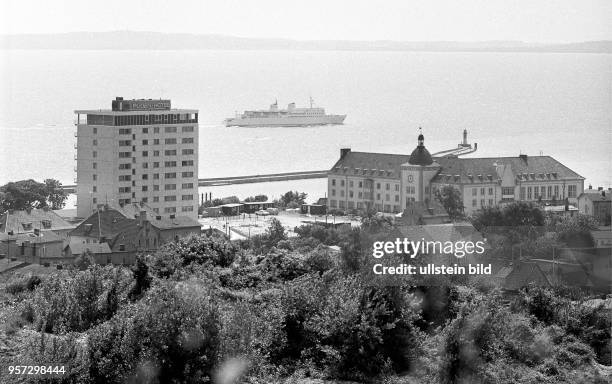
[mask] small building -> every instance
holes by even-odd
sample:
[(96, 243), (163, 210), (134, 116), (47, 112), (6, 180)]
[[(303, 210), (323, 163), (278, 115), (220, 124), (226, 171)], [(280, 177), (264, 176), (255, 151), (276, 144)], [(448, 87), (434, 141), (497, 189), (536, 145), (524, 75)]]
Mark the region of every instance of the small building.
[(590, 189), (579, 195), (578, 200), (578, 206), (580, 213), (594, 217), (601, 225), (608, 226), (611, 224), (612, 205), (611, 192), (609, 188), (607, 191), (601, 188), (597, 191)]
[(567, 204), (569, 205), (547, 205), (543, 208), (545, 213), (549, 215), (560, 216), (567, 216), (572, 217), (579, 213), (579, 209), (574, 206)]
[(612, 249), (612, 230), (609, 226), (607, 227), (600, 227), (599, 229), (590, 231), (593, 238), (595, 248), (605, 248)]
[(318, 215), (325, 215), (327, 210), (326, 209), (326, 205), (316, 204), (302, 204), (301, 207), (301, 213), (303, 214)]
[(242, 206), (241, 213), (254, 213), (257, 211), (261, 210), (265, 210), (269, 208), (272, 208), (276, 205), (272, 202), (241, 202)]
[(11, 233), (0, 233), (0, 255), (6, 258), (32, 263), (44, 263), (44, 259), (49, 258), (62, 256), (63, 240), (60, 236), (50, 231), (45, 232), (37, 230), (30, 233), (9, 234)]
[(65, 247), (64, 252), (64, 260), (72, 262), (78, 257), (87, 253), (90, 254), (96, 264), (107, 265), (105, 264), (122, 265), (130, 265), (135, 263), (135, 252), (113, 252), (108, 244), (109, 243), (92, 243), (88, 244), (78, 243), (72, 243)]
[(240, 203), (232, 203), (228, 204), (220, 205), (221, 213), (226, 216), (235, 216), (240, 215), (243, 211), (244, 204)]

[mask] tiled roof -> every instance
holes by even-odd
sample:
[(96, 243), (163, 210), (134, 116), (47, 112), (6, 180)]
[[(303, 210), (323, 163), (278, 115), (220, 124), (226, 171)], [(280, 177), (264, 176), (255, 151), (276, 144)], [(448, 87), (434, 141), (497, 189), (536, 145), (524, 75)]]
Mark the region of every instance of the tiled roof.
[(120, 212), (112, 208), (106, 208), (108, 209), (97, 211), (95, 212), (73, 230), (70, 234), (72, 236), (79, 236), (100, 237), (112, 238), (116, 235), (124, 231), (131, 226), (136, 226), (136, 220), (127, 218)]
[(387, 154), (381, 153), (357, 152), (350, 151), (339, 160), (335, 164), (330, 171), (335, 174), (350, 176), (354, 176), (384, 178), (399, 179), (401, 172), (401, 165), (409, 161), (410, 155)]
[[(439, 182), (451, 181), (455, 183), (467, 183), (498, 180), (496, 166), (501, 164), (510, 165), (514, 174), (525, 181), (579, 179), (584, 178), (555, 159), (549, 156), (527, 156), (521, 157), (462, 158), (454, 157), (434, 157), (434, 164), (441, 166), (440, 173), (433, 180)], [(408, 163), (410, 156), (402, 154), (392, 154), (361, 152), (350, 151), (337, 161), (330, 171), (331, 174), (340, 175), (399, 179), (401, 171), (401, 165)], [(472, 174), (472, 178), (467, 176)], [(459, 176), (458, 180), (455, 175)], [(481, 180), (478, 175), (482, 176)]]
[(517, 290), (532, 284), (539, 286), (543, 286), (547, 287), (552, 285), (549, 279), (541, 269), (538, 264), (530, 262), (519, 262), (513, 266), (501, 268), (494, 277), (498, 282), (502, 288), (510, 290)]
[(577, 198), (581, 199), (585, 199), (585, 198), (595, 202), (596, 201), (601, 201), (608, 202), (612, 201), (611, 196), (610, 198), (610, 193), (603, 195), (600, 193), (594, 193), (590, 192), (592, 193), (583, 193)]
[(78, 243), (74, 242), (65, 247), (69, 248), (72, 255), (80, 255), (87, 251), (91, 252), (93, 254), (107, 254), (111, 253), (111, 249), (107, 243)]
[(4, 233), (0, 233), (0, 242), (5, 242), (9, 240), (15, 241), (18, 245), (26, 241), (33, 243), (40, 244), (56, 242), (63, 242), (62, 238), (57, 235), (51, 231), (42, 231), (38, 236), (33, 233), (23, 233), (11, 235)]
[(157, 213), (149, 206), (146, 204), (132, 203), (119, 207), (113, 206), (112, 208), (122, 214), (127, 218), (132, 219), (138, 219), (141, 211), (146, 211), (146, 219), (155, 227), (163, 230), (166, 229), (178, 228), (201, 227), (201, 225), (195, 220), (185, 216), (175, 216), (174, 220), (167, 217), (161, 216)]
[(0, 217), (0, 232), (6, 232), (13, 231), (15, 234), (19, 233), (30, 232), (35, 229), (48, 230), (68, 230), (76, 227), (66, 221), (53, 211), (49, 209), (32, 209), (30, 210), (12, 210), (4, 212)]

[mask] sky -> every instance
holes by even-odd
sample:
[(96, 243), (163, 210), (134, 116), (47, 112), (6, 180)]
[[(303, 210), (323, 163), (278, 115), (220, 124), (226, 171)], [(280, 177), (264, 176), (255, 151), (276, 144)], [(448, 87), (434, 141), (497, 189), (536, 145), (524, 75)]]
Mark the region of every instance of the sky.
[(245, 37), (284, 38), (303, 40), (389, 40), (412, 41), (462, 41), (513, 40), (538, 43), (573, 42), (592, 40), (612, 40), (612, 0), (424, 0), (420, 1), (400, 0), (367, 1), (359, 0), (241, 0), (219, 0), (215, 1), (197, 0), (102, 0), (95, 1), (73, 0), (5, 0), (0, 3), (1, 34), (34, 33), (56, 33), (82, 31), (113, 31), (120, 30), (219, 34)]

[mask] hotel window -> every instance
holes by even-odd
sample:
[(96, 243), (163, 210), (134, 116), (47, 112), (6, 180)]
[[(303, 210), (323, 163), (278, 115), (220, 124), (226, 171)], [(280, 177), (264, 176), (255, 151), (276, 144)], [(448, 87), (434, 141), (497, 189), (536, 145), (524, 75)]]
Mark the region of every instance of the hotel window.
[(349, 186), (351, 189), (354, 185), (352, 180), (350, 180), (349, 182)]
[(127, 158), (131, 157), (131, 152), (119, 152), (119, 158)]
[(571, 198), (575, 198), (577, 195), (577, 186), (575, 185), (568, 185), (568, 197)]
[(144, 192), (148, 191), (148, 186), (144, 185), (146, 186), (142, 186), (141, 190)]
[(132, 190), (131, 189), (130, 187), (119, 187), (119, 193), (128, 193)]
[(194, 149), (182, 149), (182, 155), (193, 155), (194, 153)]
[(176, 201), (176, 196), (172, 195), (173, 196), (166, 196), (164, 197), (164, 201), (168, 202), (169, 201)]
[(154, 196), (153, 198), (153, 202), (159, 202), (159, 196)]
[(543, 199), (547, 198), (546, 197), (546, 187), (542, 186), (540, 189), (541, 192), (540, 192)]
[(399, 195), (395, 195), (395, 202), (399, 202)]
[(167, 213), (174, 213), (176, 212), (176, 208), (174, 207), (166, 207), (165, 209), (164, 207), (164, 212)]
[(387, 191), (390, 190), (390, 184), (388, 183), (386, 183), (386, 189)]
[(92, 155), (94, 159), (95, 158), (97, 157), (97, 151), (93, 151)]
[(395, 191), (398, 192), (399, 192), (400, 188), (399, 184), (395, 184)]
[(481, 195), (485, 195), (485, 188), (483, 188), (485, 187), (481, 188), (480, 193)]
[(189, 200), (193, 200), (193, 197), (195, 196), (191, 195), (182, 195), (182, 200), (184, 201)]
[(158, 174), (160, 173), (154, 173), (153, 175), (153, 179), (156, 180), (158, 180), (160, 175)]
[(93, 127), (93, 133), (94, 135), (97, 134), (97, 128), (95, 127)]
[(176, 178), (176, 173), (165, 173), (164, 175), (165, 179)]
[(160, 144), (160, 140), (158, 139), (154, 139), (153, 143), (154, 145), (158, 145)]
[(345, 203), (342, 199), (340, 202), (339, 200), (339, 208), (345, 208)]
[(331, 185), (334, 186), (336, 185), (336, 179), (331, 179)]
[(131, 175), (119, 175), (119, 181), (131, 181)]
[(391, 195), (387, 194), (385, 196), (385, 201), (390, 201), (390, 196)]
[(194, 161), (192, 160), (181, 161), (182, 166), (192, 166), (194, 165)]
[(514, 187), (502, 187), (502, 195), (514, 195)]
[(97, 146), (98, 142), (97, 139), (93, 139), (93, 145), (96, 146)]
[(539, 188), (540, 187), (536, 186), (534, 188), (534, 199), (537, 199), (539, 196)]
[[(131, 164), (127, 163), (121, 163), (123, 164), (119, 164), (119, 169), (131, 169)], [(96, 168), (95, 165), (94, 168)]]
[(363, 182), (361, 181), (359, 181), (358, 186), (360, 188), (364, 187), (363, 186)]
[(345, 181), (343, 180), (339, 181), (341, 182), (341, 186), (344, 187), (345, 185)]
[[(154, 127), (154, 133), (159, 133), (159, 127)], [(155, 117), (158, 118), (158, 116)]]
[(176, 184), (166, 184), (165, 186), (165, 190), (176, 190)]
[(488, 188), (488, 193), (489, 195), (493, 195), (493, 188), (491, 187)]
[(472, 188), (472, 196), (476, 196), (477, 194), (477, 188)]
[(350, 191), (349, 192), (349, 198), (353, 198), (354, 196), (354, 194), (352, 190)]
[(144, 162), (146, 163), (142, 163), (142, 168), (147, 169), (148, 167), (148, 163)]
[(142, 128), (142, 133), (144, 134), (148, 134), (148, 128), (144, 127), (146, 128)]
[(92, 192), (97, 192), (97, 186), (93, 186)]
[(553, 194), (552, 193), (552, 186), (548, 186), (547, 189), (547, 195), (549, 199), (552, 198)]
[(129, 146), (131, 145), (131, 141), (129, 140), (119, 140), (119, 146)]
[(169, 144), (177, 144), (177, 142), (176, 138), (166, 138), (164, 142), (168, 145)]
[(520, 187), (520, 200), (524, 200), (525, 198), (525, 187)]
[(93, 169), (97, 169), (97, 163), (95, 162), (94, 161), (92, 165)]
[(334, 196), (336, 195), (336, 190), (334, 189), (331, 190), (331, 195)]
[(153, 168), (159, 168), (160, 163), (158, 162), (153, 162)]
[(143, 151), (142, 154), (143, 157), (148, 157), (148, 151)]
[(176, 133), (177, 131), (177, 127), (165, 127), (165, 133)]
[(93, 204), (96, 204), (97, 202), (97, 198), (93, 198)]
[(477, 201), (478, 200), (474, 199), (472, 201), (472, 206), (475, 207), (477, 206)]
[(192, 126), (183, 126), (181, 130), (183, 132), (194, 132), (194, 127)]
[(363, 198), (363, 194), (360, 190), (360, 192), (358, 192), (358, 198), (361, 199)]
[(119, 129), (119, 134), (122, 135), (127, 135), (131, 134), (131, 129), (127, 128), (127, 129), (125, 128), (121, 128), (123, 129)]
[(527, 187), (527, 200), (531, 200), (532, 198), (532, 187)]
[(164, 161), (164, 166), (167, 167), (176, 167), (177, 162), (175, 161), (166, 161), (165, 163)]
[(381, 196), (380, 193), (377, 193), (377, 200), (381, 200)]
[(193, 177), (194, 173), (192, 172), (182, 172), (181, 176), (184, 178), (191, 177)]
[(154, 191), (159, 191), (160, 187), (159, 189), (159, 185), (154, 185), (153, 188)]
[(154, 152), (153, 150), (153, 155), (154, 157), (158, 157), (160, 155), (160, 151), (156, 150)]
[(182, 189), (192, 189), (193, 187), (193, 183), (183, 183), (182, 185)]
[(182, 141), (181, 139), (182, 144), (190, 144), (194, 143), (194, 138), (182, 138)]
[(93, 174), (92, 177), (92, 178), (95, 182), (97, 179), (97, 174)]
[(485, 206), (485, 199), (481, 199), (480, 202), (481, 206)]
[(165, 156), (175, 156), (177, 153), (177, 151), (175, 150), (165, 150), (164, 152)]
[(380, 190), (381, 188), (381, 184), (379, 183), (376, 184), (376, 189)]

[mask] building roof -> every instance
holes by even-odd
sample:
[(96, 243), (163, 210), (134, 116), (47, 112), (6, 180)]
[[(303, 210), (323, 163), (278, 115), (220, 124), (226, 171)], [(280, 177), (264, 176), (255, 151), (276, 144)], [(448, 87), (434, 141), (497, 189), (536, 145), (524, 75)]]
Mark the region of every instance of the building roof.
[(52, 210), (48, 209), (32, 209), (30, 210), (9, 210), (0, 215), (0, 232), (8, 232), (13, 231), (14, 234), (31, 232), (35, 229), (39, 229), (44, 231), (51, 230), (70, 230), (76, 227), (69, 223)]
[[(497, 170), (498, 165), (510, 165), (514, 174), (519, 181), (527, 182), (532, 181), (567, 180), (585, 179), (583, 177), (550, 156), (521, 156), (515, 157), (464, 158), (452, 157), (436, 157), (432, 158), (440, 167), (440, 171), (433, 181), (438, 182), (467, 183), (479, 183), (496, 181), (500, 179)], [(329, 173), (350, 176), (373, 177), (379, 178), (399, 179), (401, 174), (401, 165), (409, 163), (411, 155), (401, 154), (391, 154), (349, 151), (336, 162)]]
[(38, 244), (43, 244), (57, 242), (63, 242), (62, 238), (51, 231), (41, 231), (39, 235), (37, 235), (31, 232), (29, 233), (22, 233), (11, 235), (6, 234), (8, 233), (0, 233), (0, 241), (5, 242), (8, 240), (15, 241), (19, 245), (25, 242), (28, 242)]
[(108, 243), (80, 243), (74, 242), (66, 246), (65, 249), (69, 248), (72, 255), (80, 255), (87, 251), (91, 252), (93, 254), (110, 254), (111, 250)]
[(539, 266), (538, 264), (530, 262), (520, 262), (511, 266), (502, 267), (493, 277), (499, 284), (502, 288), (510, 290), (518, 290), (531, 284), (535, 284), (538, 286), (552, 286), (551, 282), (549, 279)]
[(600, 193), (587, 192), (589, 193), (581, 193), (578, 198), (579, 199), (586, 199), (590, 200), (594, 202), (611, 202), (612, 200), (610, 193), (606, 194), (602, 194), (601, 191), (597, 191)]
[(431, 155), (424, 145), (424, 136), (421, 134), (419, 134), (418, 139), (418, 145), (413, 151), (410, 156), (409, 160), (409, 164), (414, 165), (419, 165), (424, 166), (431, 165), (433, 162)]

